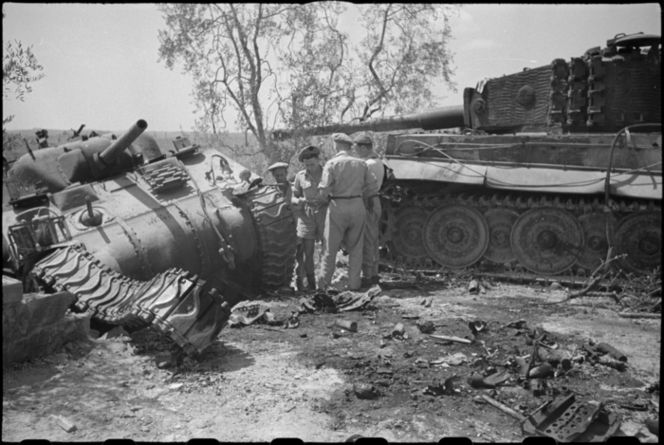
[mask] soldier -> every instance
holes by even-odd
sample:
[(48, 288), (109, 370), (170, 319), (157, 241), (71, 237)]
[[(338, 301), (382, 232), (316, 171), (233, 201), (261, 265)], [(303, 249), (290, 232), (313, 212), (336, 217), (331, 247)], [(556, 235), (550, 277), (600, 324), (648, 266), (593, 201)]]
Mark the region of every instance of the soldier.
[(337, 154), (325, 164), (321, 181), (319, 187), (323, 198), (329, 197), (329, 201), (324, 234), (326, 246), (320, 280), (318, 284), (319, 289), (324, 290), (329, 286), (335, 268), (336, 256), (342, 241), (349, 254), (349, 281), (348, 286), (350, 290), (359, 290), (361, 286), (360, 273), (361, 275), (364, 221), (366, 212), (364, 197), (370, 209), (375, 203), (375, 198), (368, 199), (372, 191), (376, 186), (376, 180), (369, 170), (365, 162), (350, 155), (349, 151), (352, 145), (352, 140), (346, 135), (342, 133), (337, 133), (332, 136)]
[(297, 276), (296, 283), (298, 290), (303, 290), (304, 275), (306, 275), (308, 290), (315, 290), (316, 286), (315, 280), (314, 253), (316, 241), (323, 242), (324, 238), (325, 219), (327, 208), (327, 200), (321, 198), (318, 187), (321, 179), (323, 170), (319, 160), (320, 151), (318, 147), (310, 145), (303, 148), (299, 153), (298, 160), (304, 164), (305, 168), (296, 174), (294, 181), (292, 203), (294, 207), (298, 206), (302, 207), (297, 216), (297, 235), (302, 245), (301, 255), (298, 259)]
[(358, 157), (364, 160), (376, 179), (376, 186), (371, 190), (369, 199), (375, 198), (375, 202), (370, 211), (368, 210), (365, 220), (362, 273), (363, 274), (362, 287), (368, 287), (379, 282), (378, 272), (379, 254), (379, 224), (382, 212), (380, 200), (378, 194), (384, 178), (384, 166), (382, 162), (374, 151), (371, 138), (364, 134), (359, 136), (355, 140), (355, 150)]
[(288, 164), (284, 162), (277, 162), (268, 167), (268, 171), (270, 171), (275, 181), (277, 186), (282, 192), (285, 196), (288, 203), (291, 201), (292, 189), (287, 177), (288, 168)]

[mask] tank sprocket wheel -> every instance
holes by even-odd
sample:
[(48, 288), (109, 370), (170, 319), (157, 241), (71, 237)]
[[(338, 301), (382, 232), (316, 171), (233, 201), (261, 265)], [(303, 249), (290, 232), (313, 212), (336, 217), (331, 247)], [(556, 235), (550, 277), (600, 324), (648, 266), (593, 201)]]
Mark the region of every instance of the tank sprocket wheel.
[(515, 260), (516, 256), (511, 248), (510, 237), (512, 228), (519, 216), (518, 212), (509, 209), (499, 208), (492, 208), (483, 213), (489, 228), (489, 245), (484, 255), (486, 259), (499, 264), (507, 264)]
[(648, 273), (653, 271), (661, 262), (661, 214), (657, 212), (649, 212), (645, 213), (629, 215), (622, 219), (615, 233), (615, 241), (617, 253), (628, 255), (620, 262), (624, 267), (632, 272), (641, 273)]
[(395, 259), (401, 259), (408, 264), (418, 264), (423, 260), (427, 258), (427, 253), (425, 249), (423, 235), (424, 229), (428, 215), (426, 210), (419, 207), (405, 207), (400, 209), (396, 212), (394, 226), (394, 233), (392, 237), (392, 242), (394, 249), (394, 255)]
[(489, 227), (483, 215), (476, 209), (462, 205), (453, 205), (440, 208), (430, 215), (424, 230), (424, 246), (428, 254), (440, 265), (452, 268), (461, 268), (469, 266), (480, 260), (488, 248), (489, 242)]
[(582, 248), (584, 240), (582, 227), (578, 220), (570, 213), (564, 210), (555, 208), (536, 208), (527, 211), (521, 215), (514, 225), (511, 235), (512, 248), (520, 263), (527, 269), (538, 274), (551, 275), (559, 274), (569, 269), (575, 262)]
[(603, 213), (590, 213), (577, 217), (583, 229), (585, 242), (581, 251), (577, 259), (577, 264), (589, 271), (595, 270), (606, 258), (609, 243), (607, 238), (606, 229), (607, 220), (611, 227), (610, 233), (613, 233), (615, 226), (615, 220), (611, 215)]

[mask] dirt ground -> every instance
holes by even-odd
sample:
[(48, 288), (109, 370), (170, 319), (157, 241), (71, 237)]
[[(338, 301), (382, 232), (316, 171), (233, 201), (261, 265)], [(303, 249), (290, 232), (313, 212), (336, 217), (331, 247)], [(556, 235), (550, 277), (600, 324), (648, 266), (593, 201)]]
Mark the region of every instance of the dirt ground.
[[(86, 344), (69, 345), (64, 352), (3, 369), (3, 440), (46, 439), (54, 441), (101, 441), (112, 438), (127, 438), (139, 441), (184, 441), (194, 438), (212, 438), (222, 441), (269, 441), (278, 437), (297, 437), (305, 441), (344, 441), (354, 435), (384, 438), (391, 442), (434, 442), (444, 437), (467, 437), (476, 442), (516, 442), (525, 438), (518, 421), (481, 400), (484, 393), (526, 415), (553, 396), (572, 392), (578, 399), (603, 401), (607, 410), (620, 415), (622, 433), (639, 437), (644, 441), (657, 441), (643, 426), (645, 419), (659, 419), (661, 319), (620, 319), (617, 305), (610, 297), (584, 297), (556, 304), (566, 297), (566, 290), (558, 286), (522, 285), (484, 281), (485, 291), (471, 294), (466, 280), (391, 283), (363, 310), (335, 313), (300, 314), (298, 328), (288, 329), (260, 324), (222, 330), (218, 340), (196, 361), (187, 359), (171, 367), (156, 366), (168, 345), (153, 339), (148, 331), (133, 332), (131, 337), (100, 338)], [(577, 357), (588, 340), (608, 343), (626, 354), (628, 368), (623, 372), (601, 364), (574, 361), (571, 369), (546, 379), (548, 390), (536, 397), (508, 364), (513, 357), (531, 354), (527, 331), (506, 325), (524, 319), (530, 327), (540, 326), (547, 333), (546, 342)], [(430, 320), (436, 328), (433, 334), (473, 338), (468, 323), (479, 319), (487, 324), (473, 344), (439, 341), (419, 331), (416, 323)], [(466, 380), (473, 373), (485, 375), (493, 369), (509, 369), (513, 378), (497, 389), (474, 389)], [(268, 302), (277, 319), (287, 317), (303, 295), (290, 293)], [(426, 388), (456, 375), (451, 393), (444, 395), (427, 394)], [(338, 318), (357, 322), (357, 332), (349, 332), (333, 325)], [(404, 324), (406, 338), (394, 338), (390, 335), (396, 323)], [(67, 433), (53, 415), (62, 416), (77, 428)], [(373, 388), (373, 398), (360, 398), (363, 383)], [(449, 355), (463, 353), (464, 363), (451, 365)]]

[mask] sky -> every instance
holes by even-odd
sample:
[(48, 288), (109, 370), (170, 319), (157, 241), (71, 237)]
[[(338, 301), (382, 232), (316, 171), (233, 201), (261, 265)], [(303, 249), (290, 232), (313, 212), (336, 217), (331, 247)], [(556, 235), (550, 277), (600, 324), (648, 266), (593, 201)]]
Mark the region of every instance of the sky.
[[(22, 102), (3, 98), (3, 117), (11, 113), (15, 116), (7, 129), (70, 129), (85, 123), (87, 129), (126, 130), (139, 118), (145, 119), (152, 131), (191, 131), (196, 117), (191, 93), (193, 81), (178, 68), (169, 71), (159, 59), (157, 32), (165, 26), (156, 4), (71, 4), (3, 3), (3, 49), (7, 41), (16, 39), (31, 46), (46, 76), (33, 84), (33, 89)], [(475, 87), (478, 81), (548, 64), (554, 59), (580, 56), (591, 47), (602, 46), (617, 34), (641, 32), (661, 35), (661, 9), (658, 3), (626, 4), (463, 4), (451, 23), (453, 38), (450, 45), (454, 58), (456, 93), (443, 86), (436, 89), (439, 107), (462, 104), (463, 87)]]

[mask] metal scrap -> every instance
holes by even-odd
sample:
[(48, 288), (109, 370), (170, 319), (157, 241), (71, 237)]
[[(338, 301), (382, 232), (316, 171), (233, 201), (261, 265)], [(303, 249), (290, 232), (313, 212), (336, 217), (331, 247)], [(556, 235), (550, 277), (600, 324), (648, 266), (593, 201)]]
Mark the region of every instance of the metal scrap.
[(603, 404), (591, 401), (585, 402), (577, 402), (572, 394), (565, 397), (556, 399), (544, 405), (525, 420), (522, 425), (523, 432), (527, 434), (545, 436), (550, 437), (559, 442), (576, 442), (603, 441), (615, 433), (620, 425), (617, 416), (604, 410)]

